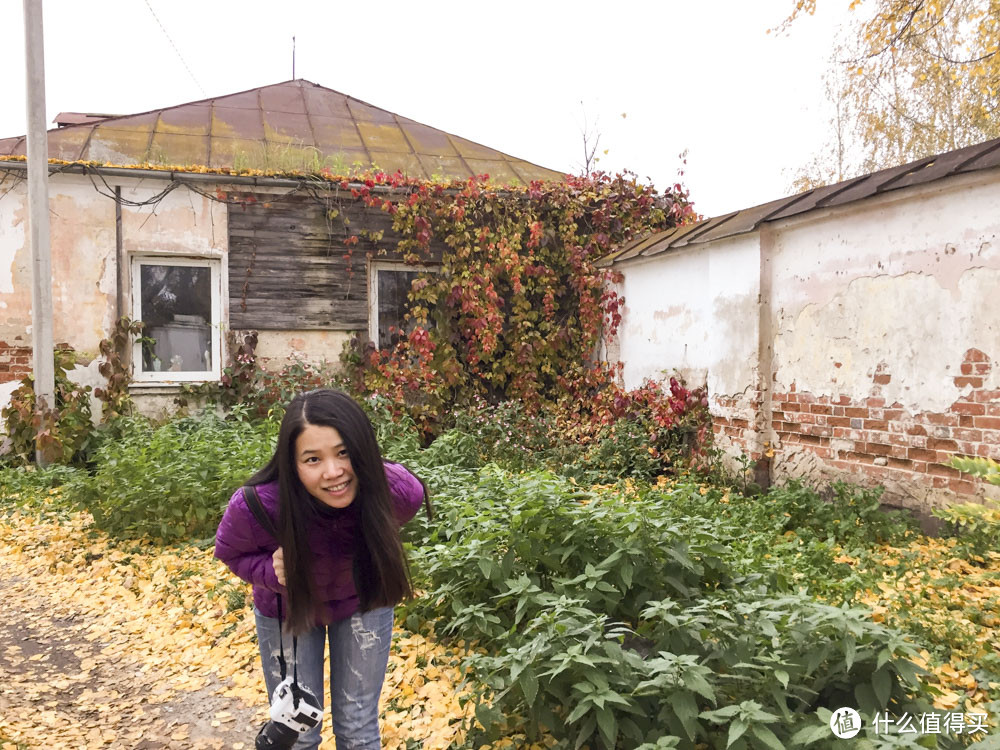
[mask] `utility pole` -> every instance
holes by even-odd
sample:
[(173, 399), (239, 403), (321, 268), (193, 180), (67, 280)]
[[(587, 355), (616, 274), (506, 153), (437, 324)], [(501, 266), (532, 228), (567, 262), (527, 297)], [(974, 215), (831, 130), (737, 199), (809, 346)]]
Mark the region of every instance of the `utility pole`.
[[(48, 185), (48, 158), (46, 121), (42, 0), (23, 0), (25, 36), (27, 111), (27, 150), (29, 206), (29, 239), (32, 256), (32, 343), (36, 415), (41, 417), (40, 431), (48, 427), (48, 411), (55, 408), (52, 295)], [(42, 449), (36, 449), (36, 461), (40, 466), (46, 464)]]

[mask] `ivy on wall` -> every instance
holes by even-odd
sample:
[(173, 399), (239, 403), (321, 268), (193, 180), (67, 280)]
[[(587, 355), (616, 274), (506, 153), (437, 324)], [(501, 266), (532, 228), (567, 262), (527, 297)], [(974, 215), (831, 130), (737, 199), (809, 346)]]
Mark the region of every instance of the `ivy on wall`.
[[(632, 238), (690, 221), (695, 214), (681, 185), (663, 194), (629, 176), (596, 173), (588, 177), (567, 177), (563, 183), (532, 183), (525, 189), (492, 186), (485, 175), (456, 184), (411, 183), (403, 200), (374, 190), (379, 183), (399, 188), (398, 179), (376, 174), (351, 190), (355, 197), (392, 214), (403, 260), (414, 265), (428, 262), (432, 240), (447, 246), (436, 272), (421, 274), (411, 285), (408, 330), (391, 349), (354, 351), (366, 388), (387, 395), (429, 429), (449, 407), (479, 397), (493, 401), (519, 399), (530, 409), (555, 408), (565, 416), (583, 412), (605, 425), (624, 415), (634, 400), (616, 385), (618, 369), (594, 359), (602, 337), (613, 337), (621, 320), (623, 298), (612, 289), (622, 276), (599, 262)], [(664, 395), (660, 416), (670, 422), (670, 399)]]

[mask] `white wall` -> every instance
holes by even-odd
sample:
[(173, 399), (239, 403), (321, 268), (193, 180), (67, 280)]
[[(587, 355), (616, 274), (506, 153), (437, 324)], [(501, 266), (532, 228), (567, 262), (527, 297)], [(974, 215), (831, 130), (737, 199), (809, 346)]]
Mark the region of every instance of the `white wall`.
[(625, 278), (620, 288), (625, 301), (619, 333), (620, 356), (624, 366), (624, 381), (627, 388), (636, 388), (647, 378), (661, 380), (677, 369), (694, 385), (703, 385), (708, 380), (713, 393), (738, 395), (753, 383), (756, 354), (757, 320), (756, 302), (759, 285), (759, 256), (756, 238), (748, 235), (709, 246), (695, 246), (624, 264), (618, 268)]
[(636, 387), (643, 378), (679, 369), (693, 385), (707, 385), (716, 429), (724, 448), (737, 445), (758, 456), (765, 441), (776, 450), (770, 471), (775, 478), (798, 476), (884, 484), (897, 503), (924, 510), (962, 494), (982, 497), (992, 492), (945, 466), (953, 454), (1000, 456), (1000, 233), (1000, 169), (949, 178), (831, 209), (815, 210), (734, 238), (679, 248), (648, 259), (633, 259), (617, 265), (626, 301), (618, 344), (627, 387)]

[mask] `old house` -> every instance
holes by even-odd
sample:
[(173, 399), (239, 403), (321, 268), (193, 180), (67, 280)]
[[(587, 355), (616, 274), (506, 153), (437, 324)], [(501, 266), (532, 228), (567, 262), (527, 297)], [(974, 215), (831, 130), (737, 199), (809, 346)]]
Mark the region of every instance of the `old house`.
[[(62, 114), (49, 139), (50, 178), (54, 338), (91, 357), (121, 315), (143, 320), (152, 343), (134, 349), (135, 395), (151, 412), (171, 403), (180, 383), (218, 379), (226, 358), (226, 331), (259, 330), (258, 355), (267, 362), (336, 360), (344, 341), (359, 330), (380, 342), (399, 317), (414, 269), (399, 262), (389, 214), (349, 199), (351, 187), (309, 176), (372, 169), (423, 179), (465, 179), (482, 173), (503, 184), (562, 179), (563, 175), (400, 116), (302, 79), (129, 116)], [(0, 402), (6, 401), (19, 379), (31, 370), (30, 250), (26, 241), (27, 201), (24, 137), (0, 139)], [(95, 384), (101, 382), (94, 362), (76, 377)]]
[(837, 479), (887, 486), (884, 501), (923, 511), (961, 497), (981, 496), (998, 488), (977, 486), (946, 464), (954, 454), (1000, 458), (1000, 175), (1000, 140), (994, 140), (710, 219), (639, 240), (620, 250), (611, 261), (624, 276), (622, 289), (626, 302), (616, 355), (623, 364), (626, 386), (678, 370), (692, 383), (707, 383), (718, 442), (731, 453), (745, 452), (757, 460), (761, 482), (797, 476), (822, 481)]

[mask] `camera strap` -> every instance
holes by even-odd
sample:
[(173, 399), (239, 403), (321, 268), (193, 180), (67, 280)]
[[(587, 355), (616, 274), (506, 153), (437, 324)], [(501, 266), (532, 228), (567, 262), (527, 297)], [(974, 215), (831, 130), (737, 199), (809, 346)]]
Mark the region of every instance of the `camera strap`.
[[(277, 541), (278, 538), (277, 532), (271, 519), (265, 511), (255, 487), (251, 485), (244, 485), (243, 490), (244, 497), (248, 507), (262, 528)], [(279, 653), (278, 658), (282, 682), (287, 678), (287, 667), (284, 655), (282, 632), (282, 596), (276, 593), (277, 601), (279, 628)], [(297, 707), (298, 701), (297, 660), (297, 637), (293, 636), (293, 705)]]

